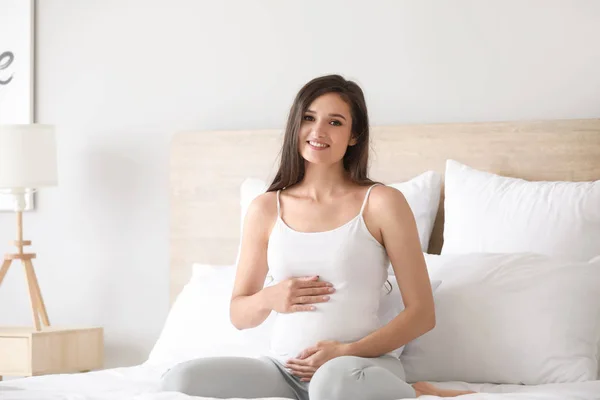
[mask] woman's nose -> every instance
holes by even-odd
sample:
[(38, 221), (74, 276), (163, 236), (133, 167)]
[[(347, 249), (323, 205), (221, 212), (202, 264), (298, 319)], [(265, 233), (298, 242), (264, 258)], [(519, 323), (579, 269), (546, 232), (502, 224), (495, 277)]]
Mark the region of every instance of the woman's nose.
[(326, 134), (328, 125), (324, 122), (318, 122), (313, 125), (313, 133), (318, 137), (324, 137)]

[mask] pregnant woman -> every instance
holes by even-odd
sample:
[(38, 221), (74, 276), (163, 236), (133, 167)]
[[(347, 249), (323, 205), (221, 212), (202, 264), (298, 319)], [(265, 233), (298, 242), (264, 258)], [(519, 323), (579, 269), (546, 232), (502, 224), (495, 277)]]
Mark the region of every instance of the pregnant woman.
[[(194, 360), (178, 364), (164, 376), (163, 388), (197, 396), (224, 398), (255, 398), (274, 397), (304, 400), (393, 400), (416, 397), (425, 394), (449, 397), (473, 392), (442, 390), (422, 381), (411, 385), (405, 382), (404, 368), (393, 351), (432, 329), (436, 323), (431, 287), (412, 212), (402, 193), (395, 189), (372, 181), (367, 176), (369, 145), (369, 121), (363, 93), (358, 85), (337, 75), (314, 78), (299, 91), (291, 108), (285, 132), (279, 169), (267, 192), (253, 200), (246, 215), (230, 313), (232, 323), (240, 330), (259, 326), (273, 310), (277, 313), (272, 333), (271, 352), (260, 358), (214, 357)], [(380, 294), (387, 277), (390, 261), (406, 307), (396, 318), (383, 326), (377, 317)], [(277, 283), (263, 288), (268, 270)]]

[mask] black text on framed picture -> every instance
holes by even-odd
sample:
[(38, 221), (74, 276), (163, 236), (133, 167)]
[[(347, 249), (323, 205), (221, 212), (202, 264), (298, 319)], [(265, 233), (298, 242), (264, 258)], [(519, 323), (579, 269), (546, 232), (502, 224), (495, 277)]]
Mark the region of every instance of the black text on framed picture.
[(35, 33), (34, 20), (34, 0), (0, 0), (0, 124), (27, 124), (33, 122), (34, 114), (34, 46)]

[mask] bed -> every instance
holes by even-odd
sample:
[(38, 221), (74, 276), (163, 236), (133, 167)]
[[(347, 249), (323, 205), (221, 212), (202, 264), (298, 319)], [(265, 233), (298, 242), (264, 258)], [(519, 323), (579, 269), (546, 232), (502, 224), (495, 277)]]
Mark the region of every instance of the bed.
[[(562, 181), (579, 182), (600, 180), (600, 119), (565, 120), (386, 126), (372, 128), (371, 177), (385, 183), (406, 181), (425, 171), (444, 173), (448, 159), (457, 160), (479, 170), (530, 181)], [(282, 136), (279, 130), (180, 132), (173, 136), (170, 151), (170, 275), (169, 287), (172, 310), (193, 278), (193, 265), (230, 266), (235, 263), (240, 235), (240, 187), (249, 176), (267, 180), (274, 175)], [(135, 367), (117, 368), (78, 374), (40, 376), (0, 382), (0, 399), (148, 399), (188, 399), (193, 398), (180, 393), (160, 392), (160, 377), (176, 360), (158, 360), (158, 350), (154, 349), (148, 361)], [(447, 380), (437, 383), (440, 387), (475, 390), (480, 393), (461, 397), (467, 399), (600, 399), (600, 380), (596, 377), (575, 382), (532, 384), (515, 383), (507, 384)], [(426, 251), (433, 255), (441, 253), (444, 240), (444, 207), (439, 206)], [(202, 326), (208, 337), (219, 337), (208, 333), (210, 326)], [(166, 340), (164, 331), (158, 341)], [(440, 205), (445, 200), (442, 191)]]

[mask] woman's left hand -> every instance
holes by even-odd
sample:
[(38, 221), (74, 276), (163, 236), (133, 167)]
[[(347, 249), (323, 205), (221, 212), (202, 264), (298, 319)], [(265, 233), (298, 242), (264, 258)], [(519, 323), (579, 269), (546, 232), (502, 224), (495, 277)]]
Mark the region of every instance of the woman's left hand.
[(320, 341), (316, 345), (303, 350), (296, 358), (290, 359), (287, 361), (286, 366), (291, 373), (306, 382), (310, 380), (319, 367), (331, 359), (342, 356), (346, 354), (347, 345), (336, 341)]

